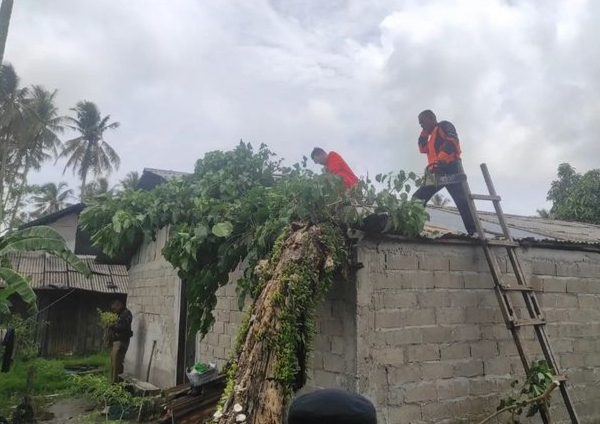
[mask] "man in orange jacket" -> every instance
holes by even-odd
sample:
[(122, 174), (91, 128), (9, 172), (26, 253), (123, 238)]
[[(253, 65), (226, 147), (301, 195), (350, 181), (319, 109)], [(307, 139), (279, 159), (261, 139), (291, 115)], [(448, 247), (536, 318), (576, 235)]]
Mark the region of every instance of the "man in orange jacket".
[[(425, 184), (416, 191), (412, 198), (421, 199), (425, 204), (442, 188), (446, 188), (456, 205), (459, 211), (468, 234), (472, 235), (476, 232), (476, 228), (466, 195), (459, 177), (463, 176), (463, 170), (461, 162), (461, 150), (457, 133), (453, 124), (447, 121), (442, 121), (438, 123), (435, 114), (430, 110), (425, 110), (419, 114), (419, 121), (422, 131), (418, 140), (419, 151), (427, 155), (428, 163), (425, 173)], [(443, 182), (453, 180), (454, 182)]]
[(350, 188), (354, 186), (358, 183), (358, 179), (344, 160), (339, 154), (333, 151), (327, 153), (322, 149), (316, 146), (311, 153), (311, 157), (315, 163), (325, 166), (328, 170), (330, 172), (343, 178), (343, 180), (346, 187)]

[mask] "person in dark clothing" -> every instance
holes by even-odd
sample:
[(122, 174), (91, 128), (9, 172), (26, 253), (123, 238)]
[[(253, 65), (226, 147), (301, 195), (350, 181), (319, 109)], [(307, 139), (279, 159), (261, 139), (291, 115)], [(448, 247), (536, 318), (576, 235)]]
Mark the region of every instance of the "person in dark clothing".
[(15, 329), (12, 328), (7, 330), (2, 341), (2, 346), (4, 347), (4, 351), (2, 361), (1, 372), (5, 373), (9, 372), (12, 361), (13, 360), (15, 343)]
[(130, 339), (133, 334), (131, 330), (132, 318), (132, 313), (127, 309), (122, 301), (118, 299), (113, 301), (112, 306), (113, 311), (118, 315), (117, 322), (110, 327), (111, 333), (110, 339), (112, 344), (110, 359), (111, 357), (111, 381), (113, 384), (119, 382), (119, 375), (123, 373), (124, 369), (124, 360), (129, 344)]
[(288, 424), (377, 424), (377, 420), (376, 411), (373, 405), (369, 400), (358, 394), (338, 389), (323, 389), (299, 397), (292, 402), (288, 414)]
[(476, 226), (468, 202), (467, 195), (459, 178), (464, 176), (461, 160), (461, 150), (457, 132), (453, 124), (447, 121), (442, 121), (438, 123), (435, 114), (430, 110), (425, 110), (419, 114), (419, 121), (422, 131), (418, 140), (419, 151), (427, 155), (428, 163), (425, 172), (425, 183), (413, 194), (413, 199), (421, 199), (425, 204), (441, 189), (446, 188), (458, 208), (467, 232), (470, 236), (476, 232)]

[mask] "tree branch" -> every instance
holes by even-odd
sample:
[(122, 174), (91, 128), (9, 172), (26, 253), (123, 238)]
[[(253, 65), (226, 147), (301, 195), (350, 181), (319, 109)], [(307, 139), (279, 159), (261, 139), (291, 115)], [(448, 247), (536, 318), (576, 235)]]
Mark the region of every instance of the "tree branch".
[[(545, 403), (548, 399), (552, 391), (557, 387), (559, 383), (554, 380), (547, 388), (545, 392), (541, 395), (537, 397), (526, 400), (525, 406), (534, 403), (543, 401)], [(479, 424), (483, 424), (489, 421), (499, 415), (505, 412), (510, 411), (522, 406), (522, 405), (515, 404), (506, 407), (494, 413), (478, 423)]]

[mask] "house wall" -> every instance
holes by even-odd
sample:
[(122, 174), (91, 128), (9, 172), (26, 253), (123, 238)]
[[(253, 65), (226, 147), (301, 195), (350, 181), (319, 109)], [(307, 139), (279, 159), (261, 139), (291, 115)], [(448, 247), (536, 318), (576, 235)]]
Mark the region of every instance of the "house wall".
[(111, 301), (115, 298), (125, 300), (126, 296), (121, 294), (116, 295), (78, 290), (60, 300), (68, 292), (65, 290), (37, 290), (39, 310), (42, 310), (53, 303), (59, 301), (44, 311), (38, 318), (38, 342), (40, 346), (42, 356), (50, 357), (70, 354), (82, 355), (99, 352), (107, 347), (103, 345), (103, 330), (100, 326), (97, 309), (109, 310)]
[[(181, 282), (172, 266), (163, 258), (162, 251), (168, 236), (168, 229), (163, 229), (157, 235), (157, 241), (140, 247), (132, 260), (129, 275), (128, 299), (127, 306), (133, 314), (132, 332), (134, 333), (125, 360), (125, 372), (145, 381), (152, 354), (149, 382), (163, 389), (176, 385), (176, 375), (179, 326), (179, 313), (181, 293)], [(151, 349), (156, 342), (153, 355)]]
[[(359, 250), (359, 257), (366, 267), (359, 271), (357, 279), (358, 289), (358, 390), (373, 400), (377, 407), (381, 423), (425, 423), (454, 422), (459, 418), (476, 419), (494, 411), (500, 399), (510, 392), (510, 382), (524, 373), (513, 340), (505, 325), (497, 303), (487, 263), (480, 247), (467, 245), (419, 244), (380, 239), (363, 242)], [(532, 285), (541, 291), (538, 297), (548, 322), (547, 333), (564, 373), (570, 377), (570, 391), (582, 422), (598, 422), (600, 418), (600, 327), (600, 254), (532, 248), (521, 253), (522, 266)], [(529, 326), (521, 331), (531, 357), (541, 357), (539, 346), (533, 337), (533, 330)], [(560, 395), (555, 391), (552, 414), (553, 420), (568, 419)], [(508, 271), (506, 256), (501, 256), (500, 263), (504, 271)], [(513, 303), (521, 313), (524, 306), (522, 301)], [(507, 274), (506, 283), (514, 282), (514, 275)]]
[(70, 250), (75, 251), (75, 246), (77, 229), (78, 217), (78, 213), (73, 213), (62, 217), (46, 225), (53, 228), (58, 232), (65, 238), (67, 246)]
[[(355, 386), (356, 364), (356, 296), (355, 285), (338, 279), (334, 283), (325, 300), (317, 310), (316, 331), (313, 354), (309, 366), (307, 386), (336, 387), (351, 389)], [(214, 312), (216, 321), (210, 332), (198, 343), (197, 353), (199, 361), (216, 363), (220, 370), (230, 357), (236, 341), (237, 331), (246, 312), (239, 310), (233, 275), (229, 284), (218, 290), (217, 297), (217, 305)], [(250, 306), (250, 301), (246, 301), (246, 308)]]
[[(524, 374), (513, 340), (503, 321), (496, 299), (488, 266), (480, 246), (414, 243), (390, 238), (365, 239), (358, 246), (358, 260), (365, 266), (357, 272), (353, 283), (338, 281), (318, 313), (311, 386), (341, 387), (357, 391), (373, 401), (378, 411), (379, 422), (383, 424), (456, 422), (461, 419), (476, 419), (494, 411), (500, 398), (510, 394), (510, 382)], [(569, 387), (582, 423), (600, 422), (600, 318), (600, 253), (531, 248), (520, 253), (523, 269), (533, 286), (540, 290), (538, 297), (548, 322), (547, 333), (562, 368), (561, 372), (569, 376)], [(198, 347), (200, 359), (223, 364), (229, 356), (243, 313), (238, 311), (233, 284), (219, 291), (215, 326)], [(524, 328), (523, 338), (532, 357), (542, 357), (531, 328)], [(567, 418), (558, 389), (553, 398), (552, 420), (563, 420)], [(506, 283), (514, 282), (514, 275), (508, 274), (507, 257), (500, 255), (500, 265), (506, 272)], [(524, 304), (515, 301), (515, 306), (520, 312)]]

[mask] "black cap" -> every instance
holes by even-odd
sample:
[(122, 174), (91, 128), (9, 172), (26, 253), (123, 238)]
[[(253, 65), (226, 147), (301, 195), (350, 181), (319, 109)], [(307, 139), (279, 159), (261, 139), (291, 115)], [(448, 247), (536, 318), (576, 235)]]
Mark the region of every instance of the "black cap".
[(288, 416), (288, 424), (377, 424), (376, 412), (372, 403), (364, 397), (354, 393), (342, 390), (334, 389), (324, 389), (304, 395), (294, 400), (290, 408)]

